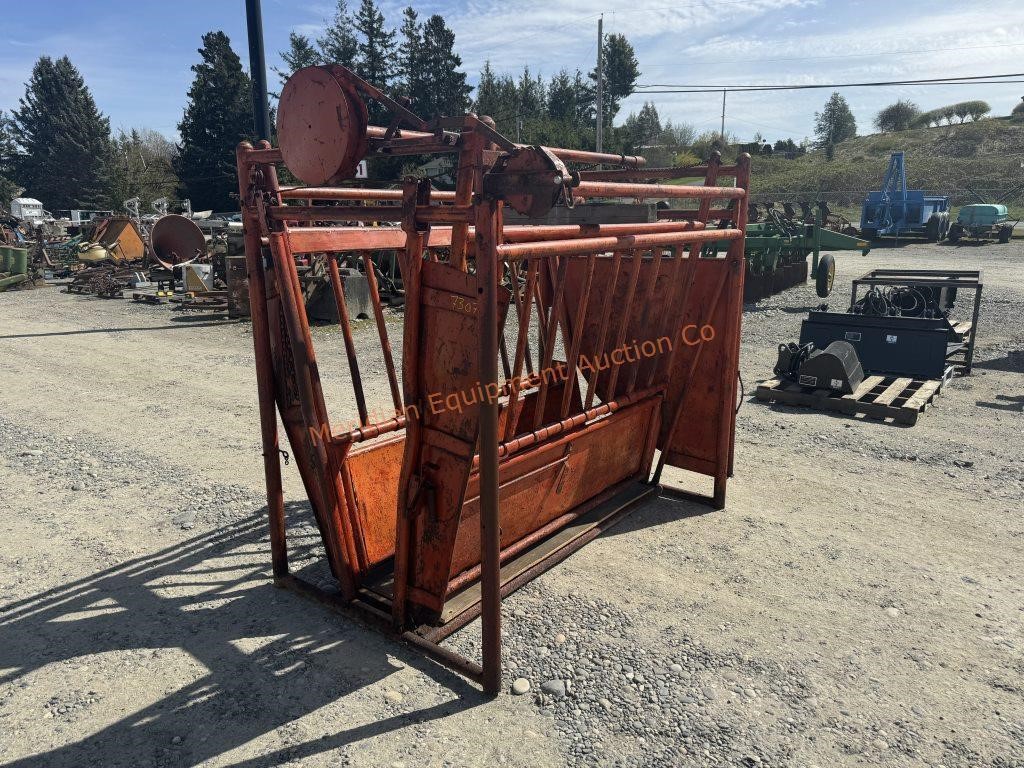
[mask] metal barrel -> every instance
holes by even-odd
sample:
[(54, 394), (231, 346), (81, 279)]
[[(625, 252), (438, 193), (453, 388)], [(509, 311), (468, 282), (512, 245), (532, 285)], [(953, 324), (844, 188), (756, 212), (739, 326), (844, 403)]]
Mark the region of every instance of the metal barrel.
[(12, 261), (10, 270), (13, 274), (28, 275), (28, 249), (22, 248), (10, 248)]

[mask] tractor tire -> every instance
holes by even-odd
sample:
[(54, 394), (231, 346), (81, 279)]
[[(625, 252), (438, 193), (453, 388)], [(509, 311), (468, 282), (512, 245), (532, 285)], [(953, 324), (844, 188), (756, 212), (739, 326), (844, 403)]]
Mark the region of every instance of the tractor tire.
[(964, 231), (962, 227), (958, 224), (953, 224), (950, 228), (947, 239), (951, 243), (958, 243), (962, 238)]
[(1005, 225), (1000, 228), (998, 234), (998, 242), (1001, 244), (1005, 244), (1009, 242), (1012, 236), (1013, 228), (1014, 227)]
[(941, 217), (937, 214), (932, 214), (926, 223), (925, 228), (925, 233), (926, 237), (929, 242), (936, 243), (941, 240)]
[(815, 277), (816, 292), (819, 297), (826, 298), (831, 294), (834, 282), (836, 265), (834, 257), (830, 254), (824, 254), (819, 261)]

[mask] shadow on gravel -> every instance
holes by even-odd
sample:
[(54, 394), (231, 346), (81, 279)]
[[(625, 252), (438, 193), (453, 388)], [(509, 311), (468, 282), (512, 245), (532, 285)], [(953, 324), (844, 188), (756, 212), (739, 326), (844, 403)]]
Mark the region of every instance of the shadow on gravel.
[[(135, 651), (127, 664), (117, 661), (130, 691), (132, 678), (162, 685), (160, 662), (147, 663), (164, 649), (184, 651), (208, 670), (201, 677), (76, 742), (5, 764), (9, 767), (191, 765), (213, 759), (397, 672), (389, 653), (455, 692), (458, 699), (334, 732), (301, 743), (285, 741), (286, 747), (231, 765), (251, 767), (274, 766), (464, 710), (488, 701), (463, 679), (400, 646), (379, 640), (379, 635), (314, 606), (299, 596), (271, 586), (265, 512), (234, 524), (34, 596), (0, 606), (0, 683), (9, 685), (43, 667), (107, 652)], [(295, 559), (307, 558), (321, 546), (318, 534), (307, 526), (289, 534)], [(75, 717), (57, 712), (54, 722), (73, 732)], [(303, 516), (299, 505), (290, 505), (291, 519)], [(70, 693), (58, 690), (55, 701)]]
[(602, 538), (625, 534), (653, 527), (659, 527), (671, 522), (718, 512), (708, 504), (664, 495), (660, 495), (641, 504), (604, 532)]
[(171, 322), (191, 326), (236, 324), (243, 321), (236, 318), (229, 318), (226, 311), (220, 312), (204, 312), (198, 313), (194, 309), (177, 315), (171, 318)]
[(1024, 373), (1024, 350), (1010, 351), (1004, 357), (980, 362), (974, 362), (973, 367), (978, 369), (1010, 372), (1017, 373)]
[(1024, 396), (995, 395), (995, 399), (999, 402), (980, 401), (976, 401), (977, 406), (991, 409), (1011, 412), (1024, 413)]
[(885, 238), (883, 239), (876, 239), (871, 242), (871, 250), (901, 249), (910, 246), (928, 244), (924, 239), (894, 239)]
[(117, 327), (82, 329), (70, 331), (60, 331), (35, 333), (0, 335), (0, 340), (26, 338), (55, 337), (89, 334), (153, 331), (159, 331), (216, 325), (223, 325), (240, 321), (224, 319), (213, 321), (206, 319), (199, 322), (183, 322), (172, 317), (172, 322), (177, 323), (170, 325), (134, 327)]
[(755, 304), (744, 304), (744, 313), (757, 314), (769, 312), (780, 312), (788, 314), (804, 314), (819, 309), (822, 304), (818, 304), (801, 306), (775, 306)]

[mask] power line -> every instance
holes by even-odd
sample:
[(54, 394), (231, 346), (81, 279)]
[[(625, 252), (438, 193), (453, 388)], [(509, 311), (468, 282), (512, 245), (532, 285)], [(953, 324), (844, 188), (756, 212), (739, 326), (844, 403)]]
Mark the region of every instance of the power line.
[(921, 85), (949, 85), (1019, 83), (1024, 80), (1007, 80), (994, 78), (1007, 78), (1024, 77), (1024, 73), (1009, 73), (1005, 74), (888, 81), (818, 84), (783, 85), (673, 84), (642, 84), (635, 86), (639, 89), (665, 89), (663, 90), (637, 90), (637, 94), (652, 93), (718, 93), (722, 91), (738, 92), (819, 89), (834, 88)]
[[(703, 60), (687, 60), (687, 66), (700, 65), (715, 65), (737, 63), (753, 64), (779, 62), (825, 60), (830, 60), (850, 58), (872, 58), (880, 56), (903, 55), (910, 55), (940, 52), (952, 52), (970, 50), (1024, 46), (1024, 43), (1009, 43), (1005, 44), (997, 44), (943, 48), (894, 51), (886, 51), (858, 54), (844, 54), (825, 56), (792, 57), (763, 59)], [(677, 68), (679, 64), (667, 64), (665, 65), (645, 65), (645, 69), (662, 69), (670, 67)]]

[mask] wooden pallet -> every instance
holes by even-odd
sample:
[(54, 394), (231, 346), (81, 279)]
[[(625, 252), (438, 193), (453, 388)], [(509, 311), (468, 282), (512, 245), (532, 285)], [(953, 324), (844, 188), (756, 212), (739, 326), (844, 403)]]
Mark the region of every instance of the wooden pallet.
[(756, 399), (821, 410), (835, 411), (856, 416), (863, 416), (908, 425), (914, 425), (920, 415), (939, 393), (948, 376), (941, 379), (929, 380), (874, 375), (866, 377), (856, 391), (847, 395), (836, 394), (826, 389), (814, 389), (778, 379), (771, 379), (759, 383), (755, 392)]

